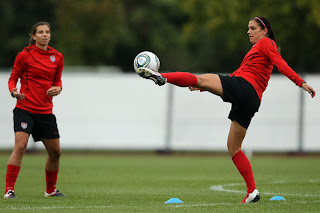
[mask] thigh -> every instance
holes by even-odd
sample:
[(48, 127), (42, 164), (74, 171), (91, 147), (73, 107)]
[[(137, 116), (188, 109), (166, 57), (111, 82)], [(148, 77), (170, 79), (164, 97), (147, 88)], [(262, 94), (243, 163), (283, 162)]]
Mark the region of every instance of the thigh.
[(57, 164), (59, 160), (61, 154), (60, 141), (59, 139), (42, 139), (42, 141), (46, 148), (48, 155), (48, 160), (46, 165), (46, 169), (53, 170), (55, 170), (59, 168), (59, 166), (57, 165), (54, 166), (51, 164), (54, 160)]
[(223, 97), (223, 90), (221, 82), (219, 75), (215, 74), (203, 74), (197, 76), (197, 83), (196, 87), (210, 92), (221, 97)]
[(14, 131), (17, 132), (24, 132), (30, 135), (33, 130), (34, 126), (34, 121), (31, 113), (27, 111), (17, 108), (16, 107), (13, 111), (14, 117)]
[(252, 107), (248, 105), (260, 105), (260, 100), (253, 86), (247, 81), (241, 77), (232, 76), (224, 75), (220, 75), (221, 82), (223, 90), (224, 98), (223, 96), (223, 101), (242, 106), (245, 108)]
[(252, 119), (257, 111), (259, 107), (252, 104), (244, 105), (241, 106), (234, 104), (233, 103), (228, 117), (231, 121), (237, 121), (240, 125), (246, 129), (248, 129)]
[(38, 115), (34, 115), (34, 119), (35, 125), (34, 132), (33, 130), (32, 135), (34, 139), (34, 141), (44, 141), (41, 139), (58, 139), (60, 138), (58, 129), (55, 115), (51, 114), (36, 114)]
[(57, 139), (47, 139), (43, 138), (41, 139), (43, 143), (46, 148), (47, 151), (50, 156), (54, 155), (59, 154), (61, 153), (60, 142), (59, 138)]
[(14, 149), (25, 150), (27, 146), (29, 138), (30, 135), (28, 133), (21, 131), (17, 131), (19, 132), (15, 132), (15, 140)]

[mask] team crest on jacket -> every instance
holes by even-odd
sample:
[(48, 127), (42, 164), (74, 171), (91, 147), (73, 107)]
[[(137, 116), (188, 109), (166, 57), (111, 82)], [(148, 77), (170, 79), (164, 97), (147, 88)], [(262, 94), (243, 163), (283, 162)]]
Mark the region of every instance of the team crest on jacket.
[(21, 123), (21, 127), (24, 129), (26, 129), (28, 125), (28, 123), (22, 122)]
[(50, 55), (50, 60), (53, 62), (57, 61), (56, 60), (56, 58), (53, 54), (51, 57)]

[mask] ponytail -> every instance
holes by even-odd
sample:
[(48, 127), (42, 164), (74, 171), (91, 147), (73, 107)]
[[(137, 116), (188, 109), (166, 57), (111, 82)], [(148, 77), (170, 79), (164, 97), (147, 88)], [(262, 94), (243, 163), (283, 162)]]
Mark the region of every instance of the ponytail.
[(276, 42), (276, 41), (273, 31), (271, 29), (267, 31), (270, 31), (268, 33), (268, 37)]
[[(250, 20), (255, 20), (259, 25), (262, 29), (263, 29), (267, 28), (268, 32), (267, 34), (268, 38), (272, 39), (275, 43), (276, 41), (276, 40), (274, 32), (272, 30), (271, 22), (266, 18), (261, 16), (257, 16), (259, 17), (256, 17)], [(278, 50), (280, 54), (281, 50), (281, 49), (279, 45), (278, 44)]]

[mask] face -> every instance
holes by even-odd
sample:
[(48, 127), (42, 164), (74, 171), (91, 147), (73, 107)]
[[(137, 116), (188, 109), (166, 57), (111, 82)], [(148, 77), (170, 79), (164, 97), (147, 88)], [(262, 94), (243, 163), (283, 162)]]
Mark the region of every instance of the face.
[(31, 37), (35, 40), (36, 46), (42, 49), (46, 49), (50, 40), (51, 35), (50, 30), (50, 28), (46, 25), (41, 25), (37, 27), (37, 29), (36, 34)]
[(253, 45), (261, 39), (265, 37), (267, 37), (267, 32), (268, 32), (267, 28), (262, 29), (260, 25), (255, 21), (257, 20), (251, 20), (250, 22), (249, 20), (247, 35), (248, 33), (250, 41)]

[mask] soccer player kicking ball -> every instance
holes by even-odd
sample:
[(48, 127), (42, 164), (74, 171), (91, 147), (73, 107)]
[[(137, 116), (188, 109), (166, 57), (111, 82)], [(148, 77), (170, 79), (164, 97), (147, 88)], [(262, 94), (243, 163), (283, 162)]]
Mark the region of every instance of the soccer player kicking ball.
[(230, 102), (232, 106), (230, 113), (228, 117), (231, 121), (231, 124), (227, 141), (228, 150), (236, 167), (243, 177), (247, 187), (247, 194), (241, 203), (249, 203), (259, 201), (260, 195), (256, 186), (251, 165), (248, 159), (241, 149), (241, 146), (252, 118), (259, 109), (263, 92), (266, 90), (274, 64), (278, 70), (286, 76), (298, 86), (310, 93), (312, 98), (315, 97), (315, 90), (299, 77), (299, 75), (290, 68), (280, 54), (277, 48), (275, 36), (272, 30), (270, 21), (264, 17), (254, 17), (249, 21), (247, 34), (249, 35), (249, 39), (253, 46), (244, 58), (240, 66), (236, 71), (229, 75), (203, 74), (198, 76), (185, 72), (158, 73), (146, 68), (141, 68), (137, 69), (137, 73), (144, 78), (153, 80), (159, 86), (169, 83), (182, 87), (188, 87), (192, 90), (198, 90), (210, 92), (221, 97), (224, 102)]

